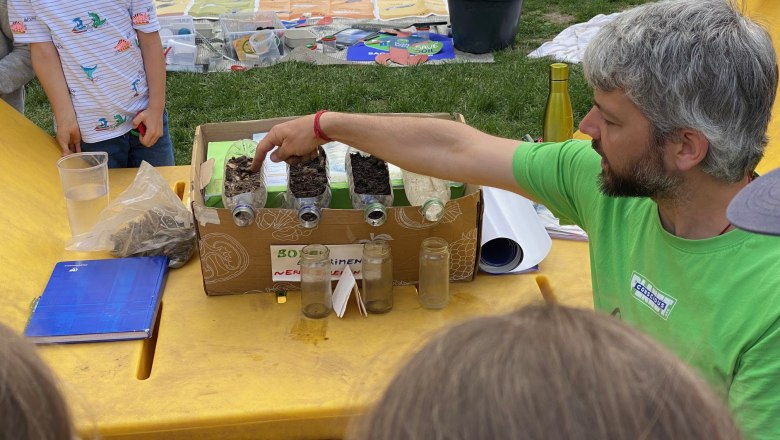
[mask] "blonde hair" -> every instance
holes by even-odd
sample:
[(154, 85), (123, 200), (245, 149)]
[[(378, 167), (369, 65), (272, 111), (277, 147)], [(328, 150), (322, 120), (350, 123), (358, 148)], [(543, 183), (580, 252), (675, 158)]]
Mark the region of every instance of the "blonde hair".
[(402, 367), (374, 408), (351, 426), (348, 438), (386, 440), (481, 439), (740, 439), (741, 435), (723, 401), (693, 372), (669, 351), (643, 334), (614, 318), (588, 310), (554, 306), (531, 306), (506, 315), (477, 318), (451, 328), (431, 340)]
[(74, 431), (69, 411), (64, 399), (60, 392), (55, 377), (39, 356), (34, 345), (3, 324), (0, 324), (0, 440), (47, 440), (63, 439), (68, 440), (74, 437)]

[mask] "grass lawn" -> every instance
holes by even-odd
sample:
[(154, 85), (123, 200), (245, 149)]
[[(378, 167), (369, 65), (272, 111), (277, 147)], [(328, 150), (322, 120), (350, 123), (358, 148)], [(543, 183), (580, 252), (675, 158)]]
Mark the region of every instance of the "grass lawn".
[[(527, 54), (572, 24), (586, 21), (598, 14), (609, 14), (650, 0), (524, 0), (518, 34), (513, 47), (495, 54), (495, 64), (454, 64), (393, 68), (376, 65), (320, 66), (289, 62), (242, 72), (199, 74), (169, 72), (167, 76), (167, 102), (170, 130), (176, 152), (176, 164), (189, 164), (194, 128), (202, 123), (258, 119), (313, 113), (320, 109), (356, 112), (441, 112), (462, 113), (469, 124), (494, 135), (519, 139), (526, 132), (536, 138), (541, 136), (543, 112), (548, 90), (548, 70), (551, 59), (529, 59)], [(26, 116), (53, 134), (51, 109), (39, 84), (35, 81), (28, 86)], [(585, 84), (579, 64), (570, 68), (570, 90), (576, 126), (591, 106), (591, 92)]]

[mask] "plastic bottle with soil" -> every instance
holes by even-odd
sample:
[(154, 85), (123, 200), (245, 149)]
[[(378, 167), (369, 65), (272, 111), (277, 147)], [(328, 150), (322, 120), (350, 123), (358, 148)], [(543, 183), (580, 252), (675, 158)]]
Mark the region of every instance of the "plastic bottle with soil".
[(257, 211), (265, 206), (267, 196), (267, 192), (264, 180), (264, 172), (263, 168), (255, 174), (250, 169), (255, 153), (256, 143), (247, 139), (234, 142), (229, 148), (225, 157), (224, 165), (223, 188), (222, 197), (225, 208), (231, 210), (233, 219), (237, 226), (243, 227), (253, 224)]
[(286, 207), (297, 210), (300, 224), (306, 228), (313, 228), (317, 226), (321, 218), (321, 210), (329, 206), (331, 199), (331, 190), (329, 185), (327, 157), (323, 148), (319, 146), (317, 158), (310, 161), (293, 165), (288, 165), (288, 182), (286, 196)]
[(364, 219), (370, 226), (381, 226), (387, 220), (387, 208), (393, 205), (392, 186), (388, 166), (384, 160), (350, 147), (347, 153), (345, 167), (347, 175), (351, 202), (354, 209), (362, 209), (364, 213)]
[(405, 195), (412, 206), (419, 206), (422, 214), (425, 219), (431, 222), (436, 222), (440, 221), (444, 214), (445, 205), (450, 199), (450, 193), (449, 182), (444, 180), (411, 172), (403, 169), (402, 173)]

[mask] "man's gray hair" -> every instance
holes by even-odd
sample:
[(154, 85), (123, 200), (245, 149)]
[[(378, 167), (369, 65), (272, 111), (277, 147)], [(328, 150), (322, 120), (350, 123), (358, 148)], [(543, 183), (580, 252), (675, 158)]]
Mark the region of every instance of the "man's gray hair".
[(701, 131), (709, 141), (709, 152), (701, 164), (703, 171), (716, 178), (735, 183), (752, 171), (760, 160), (767, 142), (766, 133), (777, 88), (778, 76), (777, 60), (770, 36), (764, 28), (744, 16), (727, 0), (667, 0), (641, 6), (625, 11), (601, 29), (588, 46), (583, 59), (584, 75), (592, 88), (604, 91), (622, 90), (650, 121), (656, 139), (665, 140), (684, 127)]

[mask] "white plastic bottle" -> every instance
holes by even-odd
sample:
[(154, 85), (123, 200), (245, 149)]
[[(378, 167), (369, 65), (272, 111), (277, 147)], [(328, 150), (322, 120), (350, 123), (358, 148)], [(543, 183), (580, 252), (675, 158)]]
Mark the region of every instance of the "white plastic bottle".
[(411, 172), (412, 171), (402, 170), (404, 189), (407, 198), (412, 206), (420, 206), (420, 209), (425, 219), (431, 222), (436, 222), (440, 221), (444, 214), (445, 205), (450, 199), (450, 193), (449, 182), (444, 180)]

